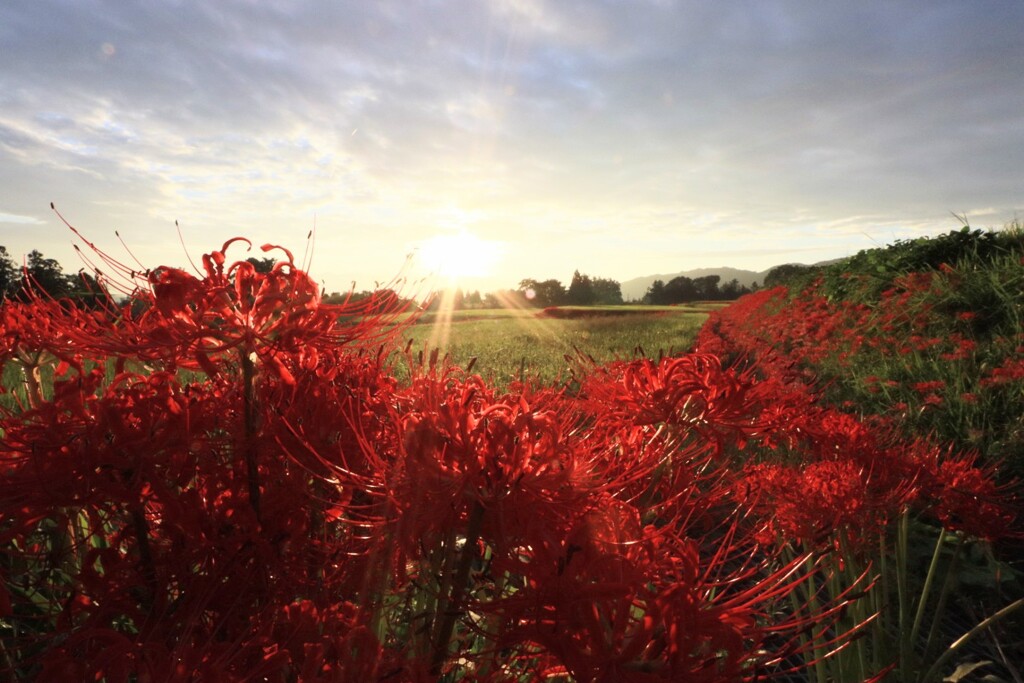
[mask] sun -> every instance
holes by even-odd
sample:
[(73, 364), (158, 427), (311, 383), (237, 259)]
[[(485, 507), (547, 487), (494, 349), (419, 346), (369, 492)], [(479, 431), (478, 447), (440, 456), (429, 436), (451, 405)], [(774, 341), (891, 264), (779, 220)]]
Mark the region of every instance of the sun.
[(418, 248), (418, 255), (422, 264), (431, 275), (445, 279), (451, 282), (470, 277), (482, 277), (490, 274), (500, 255), (500, 247), (498, 243), (482, 239), (466, 231), (456, 233), (440, 234), (423, 241)]

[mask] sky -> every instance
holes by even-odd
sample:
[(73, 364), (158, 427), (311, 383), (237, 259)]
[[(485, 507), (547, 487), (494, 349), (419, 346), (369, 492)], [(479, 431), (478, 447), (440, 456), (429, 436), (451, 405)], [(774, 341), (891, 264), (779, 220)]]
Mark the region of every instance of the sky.
[[(409, 288), (432, 287), (457, 275), (466, 290), (512, 288), (525, 278), (570, 280), (574, 271), (619, 280), (717, 265), (760, 270), (788, 262), (814, 263), (905, 239), (957, 230), (962, 215), (976, 228), (998, 228), (1024, 214), (1024, 0), (693, 1), (649, 0), (416, 0), (291, 2), (282, 0), (7, 0), (0, 5), (0, 242), (17, 261), (35, 248), (73, 272), (82, 267), (70, 232), (50, 208), (50, 202), (93, 243), (127, 261), (121, 239), (144, 266), (184, 265), (235, 236), (288, 247), (327, 291), (370, 289), (401, 278)], [(265, 255), (235, 247), (228, 259)]]

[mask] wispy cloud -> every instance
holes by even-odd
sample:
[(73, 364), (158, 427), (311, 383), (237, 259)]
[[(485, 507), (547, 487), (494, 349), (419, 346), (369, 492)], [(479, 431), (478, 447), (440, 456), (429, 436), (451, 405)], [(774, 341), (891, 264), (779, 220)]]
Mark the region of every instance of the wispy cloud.
[(18, 225), (40, 225), (44, 222), (34, 217), (0, 212), (0, 223)]
[(6, 60), (0, 75), (0, 207), (35, 224), (0, 221), (0, 242), (16, 249), (62, 249), (68, 238), (47, 210), (54, 200), (92, 234), (121, 230), (148, 259), (180, 259), (173, 222), (179, 218), (187, 243), (202, 249), (240, 232), (262, 241), (300, 241), (316, 221), (320, 272), (330, 282), (386, 280), (403, 263), (405, 245), (446, 231), (453, 210), (472, 215), (479, 238), (509, 243), (507, 257), (487, 286), (510, 286), (524, 275), (517, 249), (539, 276), (568, 277), (576, 267), (622, 278), (705, 265), (698, 260), (734, 249), (737, 266), (766, 267), (785, 252), (820, 251), (826, 258), (898, 237), (955, 228), (954, 211), (997, 224), (1020, 212), (1024, 126), (1019, 94), (1024, 84), (1023, 4), (930, 0), (833, 4), (794, 2), (677, 3), (654, 0), (624, 3), (554, 0), (344, 3), (120, 3), (98, 10), (87, 2), (40, 0), (0, 8), (0, 41)]

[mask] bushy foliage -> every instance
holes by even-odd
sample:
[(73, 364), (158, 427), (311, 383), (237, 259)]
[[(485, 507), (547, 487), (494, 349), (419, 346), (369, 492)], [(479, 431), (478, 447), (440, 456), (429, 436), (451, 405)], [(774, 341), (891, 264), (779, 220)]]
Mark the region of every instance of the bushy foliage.
[(830, 299), (855, 299), (866, 302), (872, 300), (891, 287), (895, 279), (910, 273), (933, 270), (943, 265), (952, 266), (962, 263), (969, 263), (974, 267), (982, 267), (1007, 254), (1020, 253), (1023, 245), (1021, 232), (1015, 225), (1002, 232), (985, 231), (973, 229), (966, 223), (960, 230), (937, 236), (898, 241), (884, 248), (866, 250), (823, 269), (822, 293)]
[(800, 264), (784, 264), (772, 268), (765, 276), (763, 284), (764, 288), (770, 289), (782, 285), (799, 287), (799, 283), (807, 280), (820, 271), (820, 267)]

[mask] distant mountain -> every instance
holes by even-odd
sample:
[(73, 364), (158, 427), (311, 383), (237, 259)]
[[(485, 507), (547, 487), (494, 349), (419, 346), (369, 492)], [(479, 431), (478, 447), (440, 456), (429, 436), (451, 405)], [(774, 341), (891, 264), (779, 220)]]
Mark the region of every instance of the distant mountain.
[(719, 286), (734, 279), (738, 281), (740, 285), (751, 287), (755, 282), (759, 284), (763, 283), (764, 277), (771, 269), (761, 272), (724, 267), (716, 268), (703, 268), (669, 274), (659, 274), (640, 277), (621, 282), (620, 285), (623, 298), (626, 301), (641, 299), (654, 281), (661, 280), (666, 283), (676, 277), (684, 276), (692, 279), (712, 275), (717, 275), (721, 278)]

